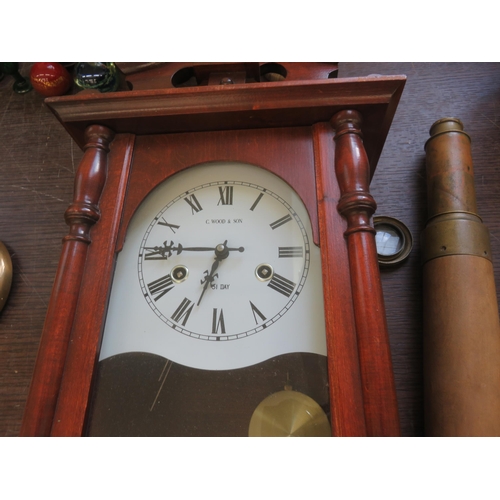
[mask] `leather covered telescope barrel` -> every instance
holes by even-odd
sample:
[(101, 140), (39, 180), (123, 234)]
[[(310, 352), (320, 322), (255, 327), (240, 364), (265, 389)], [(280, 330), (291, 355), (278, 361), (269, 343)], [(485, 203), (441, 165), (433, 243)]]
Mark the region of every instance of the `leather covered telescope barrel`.
[(429, 139), (425, 145), (428, 195), (428, 221), (422, 236), (424, 310), (424, 379), (425, 431), (427, 436), (500, 436), (500, 330), (498, 308), (488, 230), (477, 213), (470, 139), (464, 131), (461, 121), (455, 118), (443, 118), (432, 125)]

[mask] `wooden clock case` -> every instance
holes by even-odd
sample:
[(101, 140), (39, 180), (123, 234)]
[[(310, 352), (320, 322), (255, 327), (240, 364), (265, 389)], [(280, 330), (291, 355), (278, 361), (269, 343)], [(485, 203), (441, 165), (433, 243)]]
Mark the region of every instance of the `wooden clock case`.
[[(372, 220), (376, 205), (368, 189), (407, 78), (401, 76), (336, 79), (328, 78), (336, 68), (332, 63), (275, 65), (287, 73), (277, 81), (259, 81), (263, 64), (208, 64), (166, 63), (126, 77), (134, 90), (105, 94), (92, 92), (47, 99), (46, 103), (85, 153), (76, 174), (73, 202), (64, 215), (70, 231), (63, 241), (62, 253), (47, 314), (21, 431), (24, 436), (81, 436), (84, 432), (116, 257), (123, 244), (128, 224), (137, 207), (153, 188), (173, 174), (194, 165), (217, 160), (239, 161), (257, 165), (280, 176), (296, 190), (309, 212), (315, 241), (321, 250), (325, 310), (332, 436), (399, 436), (399, 420)], [(187, 75), (196, 86), (173, 87), (180, 75)]]

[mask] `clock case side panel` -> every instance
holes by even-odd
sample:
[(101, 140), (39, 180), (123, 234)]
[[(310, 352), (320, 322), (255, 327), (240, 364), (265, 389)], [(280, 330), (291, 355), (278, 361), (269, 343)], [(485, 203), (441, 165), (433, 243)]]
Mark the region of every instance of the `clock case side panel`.
[(65, 366), (51, 431), (51, 436), (81, 436), (90, 398), (91, 385), (98, 357), (102, 332), (105, 319), (115, 260), (115, 249), (127, 187), (134, 147), (135, 136), (130, 134), (122, 134), (117, 136), (111, 144), (108, 160), (108, 177), (100, 201), (101, 219), (91, 230), (91, 239), (80, 290), (78, 307), (75, 314)]

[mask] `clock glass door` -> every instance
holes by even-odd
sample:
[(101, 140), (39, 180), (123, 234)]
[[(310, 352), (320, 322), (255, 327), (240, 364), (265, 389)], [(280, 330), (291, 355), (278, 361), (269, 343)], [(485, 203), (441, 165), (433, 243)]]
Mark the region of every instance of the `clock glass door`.
[(94, 394), (87, 425), (88, 435), (153, 436), (329, 435), (329, 401), (320, 252), (312, 240), (311, 224), (306, 208), (294, 190), (276, 175), (257, 166), (231, 162), (210, 162), (183, 170), (158, 185), (140, 205), (129, 224), (123, 249), (118, 255), (96, 377)]

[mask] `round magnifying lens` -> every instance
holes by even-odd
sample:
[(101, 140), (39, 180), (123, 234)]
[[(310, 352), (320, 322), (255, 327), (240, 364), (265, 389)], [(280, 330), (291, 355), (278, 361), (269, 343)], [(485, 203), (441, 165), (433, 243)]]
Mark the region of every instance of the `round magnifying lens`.
[(386, 224), (379, 224), (376, 229), (376, 239), (377, 253), (384, 256), (393, 256), (400, 252), (400, 251), (403, 246), (403, 237), (400, 231), (393, 226)]
[(410, 232), (406, 226), (400, 221), (390, 217), (378, 216), (373, 219), (376, 235), (376, 244), (379, 264), (386, 266), (399, 264), (409, 256), (412, 246), (412, 237)]

